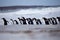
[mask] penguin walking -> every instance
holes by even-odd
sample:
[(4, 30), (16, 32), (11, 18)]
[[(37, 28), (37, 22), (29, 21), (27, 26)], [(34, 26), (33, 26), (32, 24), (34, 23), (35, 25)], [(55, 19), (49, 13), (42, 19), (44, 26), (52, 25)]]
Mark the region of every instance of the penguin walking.
[(14, 20), (12, 19), (10, 19), (13, 23), (14, 25)]
[(40, 19), (33, 18), (33, 20), (35, 20), (37, 25), (42, 24), (42, 21), (41, 23)]
[(25, 19), (28, 21), (28, 24), (32, 24), (33, 25), (34, 24), (32, 19), (30, 18)]
[(13, 20), (17, 23), (15, 24), (20, 24), (16, 21), (18, 20)]
[(4, 22), (4, 25), (8, 25), (8, 21), (4, 18), (2, 18)]
[(55, 23), (53, 19), (54, 18), (50, 18), (52, 24), (55, 25)]
[(41, 19), (36, 19), (36, 24), (39, 25), (37, 24), (41, 24), (43, 23), (39, 20)]
[(28, 24), (26, 22), (26, 20), (23, 16), (22, 19), (21, 19), (24, 25)]
[(18, 19), (22, 25), (22, 21), (19, 17)]
[(60, 17), (57, 17), (59, 24), (60, 22)]
[(53, 24), (51, 22), (51, 20), (52, 19), (48, 18), (49, 24)]
[(47, 18), (43, 17), (44, 20), (46, 25), (49, 25), (49, 20)]
[(58, 25), (56, 18), (52, 17), (52, 18), (54, 21), (55, 26), (57, 23)]

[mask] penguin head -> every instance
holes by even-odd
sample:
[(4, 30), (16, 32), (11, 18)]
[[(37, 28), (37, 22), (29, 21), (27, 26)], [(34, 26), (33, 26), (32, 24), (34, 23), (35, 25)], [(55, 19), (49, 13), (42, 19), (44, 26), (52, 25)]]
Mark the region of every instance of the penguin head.
[(33, 18), (33, 20), (36, 20), (36, 18)]
[(25, 17), (21, 17), (24, 19), (25, 19)]
[(43, 19), (45, 18), (44, 16)]
[(19, 16), (18, 19), (20, 19)]
[(56, 17), (59, 18), (60, 18), (60, 17)]
[(9, 19), (12, 20), (14, 19)]
[(0, 19), (4, 19), (6, 18), (2, 18)]

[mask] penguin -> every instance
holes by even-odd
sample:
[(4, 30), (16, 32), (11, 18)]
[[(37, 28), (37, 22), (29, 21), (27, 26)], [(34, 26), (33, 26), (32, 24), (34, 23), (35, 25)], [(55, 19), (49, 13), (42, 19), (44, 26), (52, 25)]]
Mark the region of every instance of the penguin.
[(2, 18), (4, 22), (4, 25), (8, 25), (8, 21), (4, 18)]
[(44, 20), (46, 25), (49, 25), (49, 20), (47, 18), (43, 17)]
[(49, 24), (53, 24), (51, 22), (51, 20), (52, 19), (48, 18)]
[(19, 17), (18, 19), (20, 22), (21, 25), (22, 23), (22, 21)]
[(14, 25), (14, 20), (12, 19), (10, 19), (13, 23)]
[(30, 18), (25, 19), (29, 22), (27, 23), (33, 25), (34, 24), (32, 19)]
[(38, 25), (43, 23), (39, 20), (41, 19), (36, 19), (36, 24)]
[(40, 19), (33, 18), (33, 21), (34, 19), (37, 25), (42, 24), (42, 21), (41, 23)]
[(22, 19), (21, 19), (24, 25), (28, 24), (26, 22), (26, 20), (23, 16)]
[(13, 20), (17, 23), (15, 24), (20, 24), (16, 21), (18, 20)]
[(58, 24), (56, 18), (52, 17), (52, 18), (55, 22), (54, 23), (55, 25)]
[(60, 17), (57, 17), (57, 18), (60, 24)]
[(53, 18), (50, 18), (52, 25), (55, 25)]

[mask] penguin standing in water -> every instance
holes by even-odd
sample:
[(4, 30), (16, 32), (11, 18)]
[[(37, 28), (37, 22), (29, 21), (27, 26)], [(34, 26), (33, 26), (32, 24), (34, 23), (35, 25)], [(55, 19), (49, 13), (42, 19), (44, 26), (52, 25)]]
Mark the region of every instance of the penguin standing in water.
[(60, 24), (60, 17), (57, 17), (57, 18)]
[(37, 24), (41, 24), (43, 23), (39, 20), (41, 19), (36, 19), (36, 24), (39, 25)]
[(21, 19), (24, 25), (28, 24), (26, 22), (26, 20), (23, 16), (22, 19)]
[(44, 20), (46, 25), (49, 25), (49, 20), (47, 18), (43, 17)]
[(15, 24), (20, 24), (16, 21), (18, 20), (13, 20), (17, 23)]
[(13, 23), (14, 25), (14, 20), (12, 19), (10, 19)]
[(19, 17), (18, 19), (22, 25), (22, 21)]
[(52, 17), (53, 21), (54, 19), (54, 23), (56, 26), (57, 22), (56, 18)]
[(40, 19), (33, 18), (33, 20), (35, 20), (37, 25), (42, 24), (42, 21), (41, 23)]
[(32, 24), (33, 25), (34, 24), (32, 19), (30, 18), (25, 19), (28, 21), (28, 24)]
[(4, 22), (4, 25), (9, 25), (7, 23), (9, 22), (4, 18), (2, 18)]
[(54, 18), (50, 18), (52, 24), (55, 25), (55, 23), (53, 19)]
[(53, 24), (51, 22), (51, 20), (52, 19), (48, 18), (49, 24)]

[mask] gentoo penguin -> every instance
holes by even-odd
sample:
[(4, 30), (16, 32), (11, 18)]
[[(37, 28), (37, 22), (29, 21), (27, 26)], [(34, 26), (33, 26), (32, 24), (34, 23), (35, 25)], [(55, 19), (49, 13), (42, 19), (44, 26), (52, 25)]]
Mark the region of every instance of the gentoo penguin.
[(49, 25), (49, 20), (47, 18), (43, 17), (44, 20), (46, 25)]
[(42, 24), (42, 21), (41, 23), (40, 19), (33, 18), (33, 21), (34, 19), (37, 25)]
[(24, 25), (28, 24), (26, 22), (26, 20), (23, 16), (22, 19), (21, 19)]
[(50, 18), (52, 24), (55, 25), (55, 23), (53, 19), (54, 18)]
[(39, 20), (41, 19), (36, 19), (36, 24), (39, 25), (37, 24), (41, 24), (43, 23)]
[(57, 18), (60, 24), (60, 17), (57, 17)]
[(13, 23), (14, 25), (14, 20), (12, 19), (10, 19)]
[(4, 18), (2, 18), (4, 22), (4, 25), (9, 25), (7, 23), (9, 22)]
[(28, 24), (32, 24), (33, 25), (34, 24), (32, 19), (30, 18), (26, 18), (26, 19), (28, 22)]
[(16, 21), (18, 20), (13, 20), (17, 23), (15, 24), (20, 24)]
[(56, 18), (52, 17), (52, 18), (55, 22), (54, 23), (55, 25), (58, 24)]
[(22, 20), (18, 17), (18, 19), (20, 22), (20, 24), (22, 24)]

